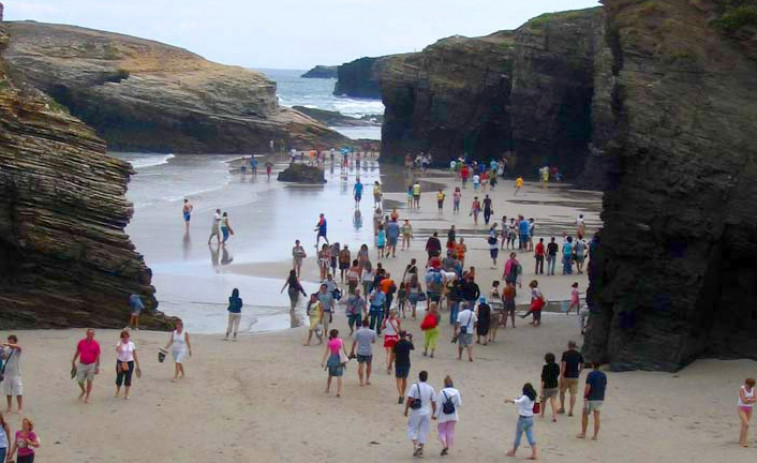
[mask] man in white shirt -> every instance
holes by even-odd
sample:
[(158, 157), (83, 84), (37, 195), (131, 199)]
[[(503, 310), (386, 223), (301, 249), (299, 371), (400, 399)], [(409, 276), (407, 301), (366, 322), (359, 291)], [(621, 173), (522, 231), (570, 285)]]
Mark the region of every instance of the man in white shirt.
[(458, 316), (455, 326), (455, 335), (457, 339), (459, 353), (458, 360), (461, 360), (464, 348), (467, 349), (468, 357), (470, 362), (473, 362), (473, 335), (477, 322), (477, 318), (470, 305), (467, 301), (460, 304), (461, 310), (458, 315)]
[(414, 457), (423, 457), (423, 448), (426, 442), (430, 425), (431, 417), (436, 413), (435, 392), (431, 386), (427, 384), (428, 374), (425, 370), (419, 373), (419, 382), (411, 385), (406, 395), (411, 400), (407, 400), (404, 415), (406, 418), (411, 409), (407, 433), (414, 446)]
[(221, 235), (220, 231), (221, 213), (221, 209), (216, 209), (216, 210), (213, 216), (213, 221), (210, 235), (208, 240), (208, 244), (210, 244), (213, 236), (216, 236), (218, 244), (220, 245)]

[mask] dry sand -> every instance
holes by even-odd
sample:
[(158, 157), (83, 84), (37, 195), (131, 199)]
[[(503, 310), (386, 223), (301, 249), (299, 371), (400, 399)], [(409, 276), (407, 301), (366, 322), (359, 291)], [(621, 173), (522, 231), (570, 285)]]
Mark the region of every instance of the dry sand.
[[(223, 342), (218, 334), (192, 336), (194, 357), (186, 362), (187, 379), (171, 384), (173, 368), (169, 360), (159, 365), (156, 350), (168, 340), (168, 333), (138, 331), (133, 336), (142, 360), (143, 379), (135, 381), (130, 402), (114, 398), (116, 331), (98, 330), (97, 337), (103, 348), (102, 371), (96, 381), (92, 405), (77, 402), (78, 388), (68, 377), (71, 356), (83, 330), (17, 332), (24, 350), (22, 361), (27, 416), (33, 418), (44, 445), (38, 451), (38, 462), (194, 461), (341, 461), (359, 459), (364, 462), (412, 461), (412, 448), (405, 435), (406, 421), (398, 404), (394, 378), (382, 370), (384, 355), (380, 344), (376, 344), (373, 386), (359, 388), (354, 361), (345, 372), (343, 398), (324, 393), (326, 374), (320, 367), (322, 347), (303, 347), (304, 327), (293, 330), (246, 335), (237, 342)], [(700, 360), (677, 374), (640, 372), (608, 373), (608, 388), (599, 442), (576, 440), (580, 418), (560, 416), (557, 423), (537, 419), (535, 429), (543, 461), (580, 462), (639, 461), (756, 462), (757, 450), (738, 448), (737, 390), (745, 377), (757, 374), (756, 362)], [(541, 329), (520, 324), (517, 329), (500, 330), (496, 345), (476, 346), (474, 363), (456, 361), (456, 346), (450, 344), (451, 330), (445, 323), (436, 359), (424, 358), (417, 349), (412, 356), (411, 380), (423, 369), (430, 371), (430, 383), (438, 389), (444, 376), (450, 374), (464, 397), (456, 443), (447, 461), (512, 461), (503, 455), (511, 445), (517, 416), (515, 408), (502, 400), (516, 397), (525, 381), (538, 382), (544, 353), (551, 351), (559, 356), (568, 340), (580, 338), (575, 315), (545, 314)], [(545, 193), (532, 184), (512, 202), (512, 182), (502, 182), (493, 197), (497, 216), (524, 213), (537, 219), (537, 237), (546, 225), (556, 230), (572, 228), (576, 207), (585, 207), (589, 224), (597, 224), (597, 194)], [(390, 272), (399, 274), (411, 255), (422, 258), (425, 235), (419, 230), (439, 227), (440, 235), (454, 219), (469, 244), (468, 265), (476, 265), (482, 290), (503, 270), (491, 270), (483, 225), (475, 236), (467, 212), (472, 194), (470, 186), (463, 199), (463, 214), (438, 216), (432, 194), (424, 195), (421, 212), (408, 213), (418, 233), (411, 252), (389, 261)], [(566, 297), (573, 277), (540, 278), (548, 298)], [(241, 270), (282, 277), (288, 267), (284, 262)], [(424, 459), (437, 461), (440, 447), (433, 430)], [(423, 342), (418, 322), (405, 321), (403, 327), (415, 333), (417, 348)], [(14, 431), (20, 428), (20, 415), (5, 415)], [(315, 259), (307, 259), (306, 279), (315, 276)], [(333, 325), (345, 332), (346, 322), (340, 310)], [(525, 443), (514, 462), (530, 454)], [(387, 194), (388, 199), (404, 200), (404, 194)], [(534, 269), (528, 260), (524, 282)], [(445, 209), (452, 210), (450, 190)], [(255, 296), (246, 295), (249, 305)]]

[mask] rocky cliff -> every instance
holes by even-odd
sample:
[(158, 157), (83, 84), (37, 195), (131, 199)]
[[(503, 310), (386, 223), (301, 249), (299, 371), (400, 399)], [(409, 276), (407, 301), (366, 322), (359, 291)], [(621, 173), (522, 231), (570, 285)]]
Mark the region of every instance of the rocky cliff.
[(277, 106), (275, 84), (259, 73), (241, 68), (213, 63), (183, 49), (133, 37), (75, 27), (31, 22), (6, 23), (12, 39), (4, 56), (15, 80), (26, 81), (49, 95), (95, 129), (112, 150), (133, 151), (212, 153), (245, 153), (268, 150), (270, 141), (300, 148), (339, 145), (345, 138), (303, 114)]
[(337, 79), (335, 86), (334, 95), (358, 98), (381, 99), (380, 79), (383, 66), (383, 58), (376, 58), (364, 57), (338, 66)]
[(338, 76), (338, 68), (340, 67), (335, 65), (333, 66), (318, 65), (301, 75), (302, 78), (320, 78), (324, 79), (337, 78)]
[(709, 0), (660, 0), (653, 2), (606, 0), (609, 73), (603, 93), (609, 119), (596, 140), (600, 156), (609, 159), (611, 184), (605, 194), (600, 248), (591, 268), (591, 290), (594, 312), (584, 351), (589, 358), (608, 360), (618, 369), (636, 368), (674, 370), (700, 356), (757, 358), (757, 216), (753, 198), (757, 197), (757, 147), (752, 139), (757, 131), (757, 9), (753, 3)]
[[(85, 125), (70, 115), (52, 100), (32, 89), (20, 89), (3, 73), (4, 59), (0, 56), (0, 329), (87, 326), (118, 328), (124, 326), (128, 318), (128, 296), (134, 292), (141, 295), (148, 309), (142, 320), (145, 326), (158, 329), (166, 326), (165, 316), (155, 311), (154, 289), (150, 284), (151, 274), (124, 231), (133, 211), (124, 196), (131, 172), (130, 165), (105, 156), (105, 143)], [(0, 25), (0, 54), (8, 42), (8, 37)]]

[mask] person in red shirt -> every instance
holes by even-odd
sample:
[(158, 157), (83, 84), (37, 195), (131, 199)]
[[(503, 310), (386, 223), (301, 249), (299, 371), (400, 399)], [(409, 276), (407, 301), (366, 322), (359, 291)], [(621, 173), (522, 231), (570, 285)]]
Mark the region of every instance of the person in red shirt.
[(461, 176), (462, 184), (463, 189), (465, 189), (470, 173), (469, 167), (467, 165), (463, 165), (460, 172)]
[[(76, 378), (82, 392), (79, 396), (79, 400), (84, 399), (85, 403), (90, 403), (90, 396), (95, 375), (99, 374), (100, 354), (100, 344), (94, 339), (95, 335), (95, 330), (91, 328), (87, 330), (85, 338), (79, 341), (72, 362), (72, 366), (76, 372)], [(86, 390), (84, 384), (86, 380)], [(77, 358), (79, 361), (77, 365)]]
[(534, 254), (536, 262), (535, 267), (535, 274), (544, 274), (545, 247), (543, 242), (543, 238), (540, 238), (539, 241), (535, 247)]

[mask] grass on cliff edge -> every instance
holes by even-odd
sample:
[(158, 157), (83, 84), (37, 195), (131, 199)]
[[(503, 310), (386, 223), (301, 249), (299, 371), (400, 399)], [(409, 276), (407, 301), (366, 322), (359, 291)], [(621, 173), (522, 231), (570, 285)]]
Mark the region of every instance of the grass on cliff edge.
[(547, 27), (551, 21), (556, 20), (565, 21), (577, 19), (584, 17), (587, 17), (591, 14), (601, 9), (601, 7), (594, 7), (583, 9), (552, 13), (546, 13), (533, 18), (524, 24), (524, 26), (536, 29), (541, 29)]
[(757, 33), (757, 3), (753, 0), (725, 0), (720, 2), (719, 11), (720, 15), (712, 21), (712, 25), (717, 29), (728, 35), (744, 35), (744, 38), (750, 38)]

